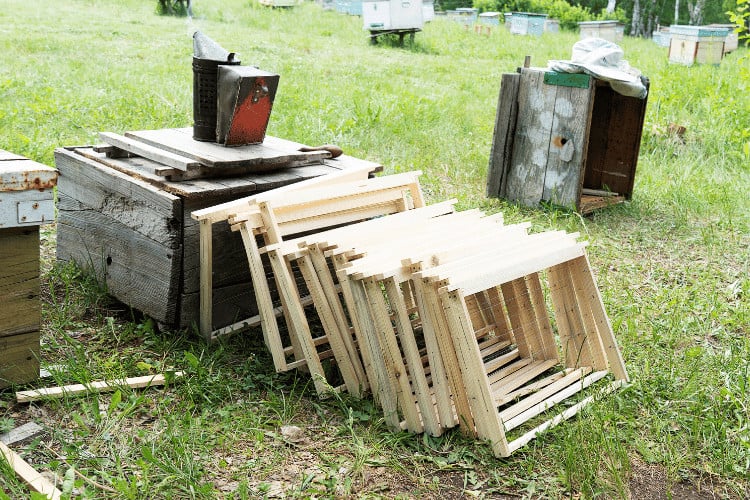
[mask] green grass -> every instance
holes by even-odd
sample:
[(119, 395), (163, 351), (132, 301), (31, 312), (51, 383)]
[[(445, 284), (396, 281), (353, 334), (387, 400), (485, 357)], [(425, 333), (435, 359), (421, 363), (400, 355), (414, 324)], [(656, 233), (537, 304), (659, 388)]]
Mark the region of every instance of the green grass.
[[(54, 470), (62, 480), (71, 465), (99, 486), (75, 477), (65, 488), (72, 496), (127, 498), (255, 498), (285, 490), (286, 497), (457, 498), (466, 490), (484, 496), (644, 498), (634, 479), (656, 470), (655, 491), (683, 485), (706, 496), (745, 498), (750, 480), (750, 195), (750, 63), (747, 48), (728, 55), (719, 66), (680, 67), (668, 64), (666, 50), (647, 40), (627, 39), (621, 43), (627, 60), (652, 80), (632, 202), (582, 218), (566, 211), (526, 209), (483, 197), (501, 73), (512, 72), (530, 54), (533, 66), (569, 57), (576, 33), (517, 38), (498, 28), (487, 38), (442, 20), (431, 23), (406, 48), (387, 42), (370, 46), (359, 18), (323, 11), (311, 3), (289, 10), (268, 10), (246, 0), (202, 0), (194, 3), (195, 20), (155, 15), (156, 1), (6, 0), (0, 12), (0, 147), (51, 165), (55, 147), (97, 143), (97, 133), (191, 125), (192, 119), (191, 29), (199, 28), (248, 63), (282, 75), (268, 133), (310, 144), (337, 143), (349, 154), (383, 163), (388, 173), (420, 169), (429, 202), (457, 197), (461, 207), (504, 212), (508, 221), (532, 220), (535, 230), (557, 228), (580, 232), (590, 241), (589, 254), (608, 313), (633, 380), (632, 386), (603, 400), (506, 459), (493, 459), (486, 446), (451, 432), (440, 438), (389, 433), (372, 402), (345, 396), (320, 402), (304, 373), (276, 374), (258, 331), (207, 347), (191, 332), (158, 332), (151, 321), (108, 299), (103, 288), (71, 266), (44, 264), (44, 364), (62, 364), (49, 385), (177, 370), (188, 371), (185, 379), (168, 387), (14, 406), (12, 392), (0, 393), (0, 424), (5, 427), (34, 419), (50, 431), (19, 450), (40, 470)], [(0, 489), (13, 499), (29, 496), (4, 463), (0, 465)], [(287, 424), (303, 428), (303, 440), (291, 443), (280, 431)], [(682, 141), (666, 133), (671, 122), (688, 128)], [(54, 248), (54, 229), (45, 229), (45, 247)]]

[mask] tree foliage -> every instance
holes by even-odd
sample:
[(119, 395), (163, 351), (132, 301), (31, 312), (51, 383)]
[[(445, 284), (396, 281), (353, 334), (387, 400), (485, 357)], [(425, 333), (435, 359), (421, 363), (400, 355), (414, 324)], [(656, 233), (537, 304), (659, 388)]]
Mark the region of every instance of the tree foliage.
[[(748, 0), (617, 0), (614, 13), (606, 13), (608, 0), (472, 0), (441, 0), (441, 6), (445, 9), (473, 6), (481, 11), (515, 12), (535, 12), (548, 14), (550, 18), (558, 19), (562, 28), (575, 29), (580, 21), (612, 19), (623, 21), (629, 34), (636, 36), (650, 37), (652, 32), (659, 26), (668, 26), (674, 24), (691, 24), (730, 23), (728, 11), (734, 12), (743, 4), (747, 10)], [(675, 3), (679, 1), (678, 18), (675, 19)]]

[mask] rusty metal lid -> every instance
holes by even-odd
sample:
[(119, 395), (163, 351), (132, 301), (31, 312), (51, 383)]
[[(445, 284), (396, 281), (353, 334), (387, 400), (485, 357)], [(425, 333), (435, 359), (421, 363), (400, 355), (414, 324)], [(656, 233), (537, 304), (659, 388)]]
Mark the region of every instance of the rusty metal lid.
[(58, 171), (53, 168), (18, 155), (13, 154), (0, 149), (0, 192), (21, 191), (39, 190), (41, 191), (53, 188), (57, 183)]

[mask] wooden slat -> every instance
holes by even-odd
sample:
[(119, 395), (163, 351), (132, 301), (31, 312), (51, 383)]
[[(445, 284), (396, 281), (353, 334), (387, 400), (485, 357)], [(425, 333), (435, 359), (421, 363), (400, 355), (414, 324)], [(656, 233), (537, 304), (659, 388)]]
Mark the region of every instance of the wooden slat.
[(502, 77), (490, 156), (486, 193), (488, 197), (498, 197), (502, 198), (506, 196), (505, 191), (507, 182), (508, 170), (510, 166), (518, 112), (518, 94), (520, 75), (516, 74), (503, 74)]
[(409, 319), (403, 292), (397, 283), (392, 279), (387, 279), (383, 283), (391, 307), (394, 311), (394, 323), (399, 338), (400, 344), (409, 373), (409, 378), (416, 396), (424, 429), (424, 431), (433, 436), (438, 436), (442, 434), (443, 430), (439, 422), (438, 417), (427, 377), (431, 367), (424, 367), (422, 357), (415, 338), (415, 334)]
[(333, 319), (331, 326), (334, 335), (339, 338), (345, 347), (348, 359), (355, 374), (359, 388), (356, 394), (367, 389), (369, 384), (354, 341), (350, 321), (345, 312), (340, 295), (341, 287), (335, 283), (327, 262), (317, 245), (309, 246), (307, 254), (313, 270), (306, 279), (307, 287), (321, 287), (324, 298), (316, 303), (315, 307), (319, 315), (330, 315)]
[(563, 206), (575, 208), (580, 198), (580, 191), (583, 182), (588, 131), (588, 125), (593, 103), (590, 79), (588, 88), (564, 87), (557, 86), (554, 105), (551, 109), (553, 114), (548, 147), (548, 158), (543, 181), (542, 199)]
[[(265, 343), (271, 353), (276, 371), (284, 371), (288, 369), (283, 351), (281, 337), (267, 281), (264, 267), (258, 251), (257, 243), (254, 236), (249, 228), (243, 227), (241, 234), (245, 247), (251, 275), (263, 334)], [(207, 304), (206, 311), (211, 311)]]
[(56, 488), (56, 486), (48, 480), (32, 467), (19, 455), (5, 444), (0, 441), (0, 453), (19, 477), (33, 490), (41, 494), (45, 495), (52, 500), (56, 500), (61, 498), (62, 492)]
[[(536, 393), (522, 400), (508, 409), (501, 412), (500, 417), (506, 430), (509, 431), (521, 425), (536, 416), (548, 410), (556, 404), (581, 391), (607, 375), (606, 371), (595, 372), (585, 378), (579, 383), (582, 370), (576, 370), (562, 379), (548, 386)], [(573, 376), (577, 374), (577, 378)]]
[(533, 273), (525, 277), (536, 321), (541, 351), (541, 357), (548, 360), (552, 359), (557, 360), (559, 358), (551, 323), (550, 318), (548, 314), (540, 279), (539, 273)]
[[(162, 374), (144, 376), (127, 378), (119, 380), (103, 381), (96, 381), (85, 384), (76, 384), (64, 386), (23, 391), (16, 392), (16, 398), (17, 402), (22, 403), (36, 401), (42, 399), (50, 399), (59, 398), (81, 394), (113, 391), (121, 387), (142, 388), (164, 385), (166, 382), (166, 377)], [(183, 372), (175, 372), (173, 377), (178, 378), (182, 376)]]
[(545, 361), (535, 361), (516, 371), (510, 375), (495, 382), (491, 385), (495, 399), (502, 397), (506, 394), (524, 385), (555, 366), (558, 362), (554, 360), (547, 360)]
[(514, 390), (496, 398), (495, 401), (498, 406), (501, 406), (515, 400), (533, 393), (541, 389), (562, 378), (572, 371), (574, 369), (565, 369), (565, 370), (558, 372), (532, 383), (526, 385), (521, 388)]
[[(310, 188), (322, 184), (334, 185), (338, 183), (366, 179), (369, 173), (373, 171), (375, 167), (367, 164), (361, 166), (349, 168), (335, 173), (331, 173), (273, 189), (272, 192), (266, 192), (266, 196), (270, 196), (279, 197), (287, 195), (292, 192)], [(191, 214), (194, 219), (199, 220), (207, 219), (213, 223), (224, 220), (241, 210), (249, 208), (257, 203), (257, 194), (249, 197), (223, 203), (215, 206), (200, 210), (195, 211)]]
[(192, 129), (187, 127), (182, 129), (166, 129), (125, 132), (125, 137), (137, 140), (159, 149), (191, 158), (208, 167), (216, 168), (241, 166), (246, 167), (252, 166), (258, 172), (281, 168), (293, 162), (304, 161), (319, 161), (330, 157), (330, 153), (321, 151), (313, 152), (306, 152), (281, 150), (261, 144), (257, 144), (233, 147), (226, 147), (216, 143), (196, 141), (192, 137)]
[(583, 321), (581, 314), (581, 306), (577, 302), (568, 261), (558, 266), (552, 266), (548, 271), (550, 278), (550, 293), (556, 318), (558, 318), (561, 345), (566, 363), (566, 367), (573, 368), (581, 366), (592, 366), (593, 362), (590, 348), (585, 339)]
[[(451, 343), (455, 351), (457, 362), (460, 366), (459, 381), (463, 382), (474, 423), (477, 437), (489, 440), (494, 451), (503, 455), (507, 454), (507, 441), (503, 430), (497, 417), (497, 412), (488, 382), (482, 366), (482, 362), (463, 296), (459, 290), (441, 293), (442, 302), (446, 309), (446, 318), (452, 334)], [(460, 412), (458, 418), (463, 418)]]
[(348, 392), (355, 396), (360, 397), (362, 387), (367, 385), (360, 378), (359, 370), (354, 366), (359, 364), (358, 354), (352, 351), (339, 333), (338, 326), (330, 308), (327, 304), (327, 300), (321, 282), (313, 278), (315, 269), (308, 255), (305, 255), (297, 262), (313, 299), (313, 303), (326, 333), (325, 337), (327, 342), (330, 346), (335, 358)]
[[(541, 433), (557, 425), (561, 422), (574, 416), (582, 409), (595, 400), (593, 395), (587, 397), (549, 420), (543, 423), (516, 439), (509, 443), (508, 448), (509, 454), (525, 445)], [(602, 391), (601, 395), (607, 394), (622, 386), (625, 383), (622, 381), (615, 381)]]
[(587, 255), (573, 262), (573, 273), (577, 273), (580, 280), (584, 296), (592, 311), (609, 366), (616, 379), (628, 382), (629, 377), (608, 317), (606, 313), (599, 289), (596, 284)]
[(43, 428), (34, 422), (28, 422), (20, 426), (0, 435), (0, 442), (4, 444), (9, 445), (38, 435), (44, 432)]
[(358, 335), (360, 348), (367, 351), (366, 357), (370, 364), (370, 370), (368, 374), (374, 375), (375, 379), (370, 379), (370, 385), (376, 392), (376, 400), (383, 410), (385, 422), (392, 428), (400, 427), (400, 419), (398, 413), (398, 397), (387, 377), (387, 370), (382, 352), (383, 348), (380, 344), (375, 325), (369, 313), (368, 306), (368, 297), (362, 281), (348, 281), (354, 303), (359, 331)]
[(121, 149), (137, 155), (183, 171), (187, 171), (192, 167), (198, 167), (202, 164), (200, 162), (177, 153), (161, 149), (131, 138), (108, 132), (101, 132), (99, 135), (102, 141)]
[(386, 371), (384, 376), (391, 385), (405, 419), (408, 428), (411, 432), (418, 433), (424, 429), (416, 407), (414, 396), (400, 350), (393, 334), (393, 327), (384, 297), (379, 283), (372, 279), (362, 280), (367, 296), (370, 315), (375, 326), (375, 332), (378, 337)]

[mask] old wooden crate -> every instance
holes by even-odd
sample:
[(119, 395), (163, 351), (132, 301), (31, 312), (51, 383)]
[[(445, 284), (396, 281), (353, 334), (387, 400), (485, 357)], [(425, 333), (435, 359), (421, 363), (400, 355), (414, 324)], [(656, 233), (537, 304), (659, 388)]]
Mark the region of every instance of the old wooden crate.
[[(73, 260), (97, 273), (106, 283), (110, 295), (170, 328), (185, 328), (198, 324), (200, 305), (200, 223), (191, 217), (191, 212), (306, 179), (338, 171), (361, 161), (347, 156), (327, 160), (325, 155), (306, 157), (296, 149), (302, 145), (270, 137), (261, 145), (226, 148), (215, 144), (193, 141), (190, 128), (126, 133), (125, 137), (102, 134), (104, 139), (155, 158), (165, 155), (161, 162), (111, 147), (87, 147), (59, 148), (54, 153), (60, 175), (58, 193), (58, 260)], [(217, 329), (258, 313), (242, 239), (223, 222), (214, 225), (210, 244), (213, 249), (211, 282), (212, 328)], [(274, 139), (293, 153), (288, 157), (316, 163), (281, 169), (274, 156), (259, 150)], [(190, 163), (190, 157), (199, 159), (199, 164), (184, 171), (164, 164)], [(135, 141), (135, 146), (128, 147), (127, 140)], [(145, 148), (149, 143), (156, 151)]]
[(39, 296), (40, 243), (39, 226), (54, 219), (53, 189), (57, 180), (57, 172), (50, 167), (0, 149), (0, 388), (31, 381), (39, 376), (39, 363), (41, 307)]
[(608, 20), (604, 21), (592, 21), (578, 22), (580, 37), (582, 39), (593, 37), (600, 38), (612, 42), (617, 42), (622, 41), (624, 34), (624, 24), (615, 20)]
[(488, 173), (487, 196), (504, 198), (527, 206), (537, 206), (542, 202), (573, 208), (582, 213), (631, 199), (647, 101), (622, 95), (614, 91), (609, 84), (584, 74), (561, 74), (537, 68), (522, 68), (519, 73), (503, 74)]
[(693, 63), (719, 65), (723, 57), (725, 41), (729, 32), (727, 28), (703, 26), (692, 26), (672, 25), (670, 29), (669, 62), (692, 66)]

